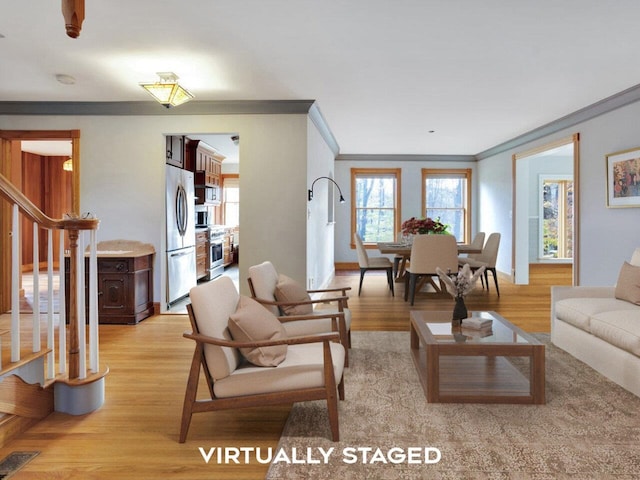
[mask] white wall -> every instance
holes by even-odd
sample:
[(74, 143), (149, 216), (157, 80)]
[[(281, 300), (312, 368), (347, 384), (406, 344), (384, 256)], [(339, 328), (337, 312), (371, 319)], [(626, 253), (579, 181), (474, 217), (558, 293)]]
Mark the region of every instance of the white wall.
[[(336, 209), (343, 207), (339, 202), (339, 193), (329, 187), (334, 185), (328, 180), (320, 179), (315, 183), (313, 200), (307, 203), (307, 275), (306, 284), (308, 289), (317, 289), (325, 287), (331, 279), (334, 273), (334, 241), (335, 223), (329, 221), (329, 193), (332, 193)], [(307, 190), (311, 188), (312, 183), (319, 177), (326, 176), (334, 179), (334, 154), (320, 134), (314, 122), (309, 118), (307, 125), (308, 155), (308, 169), (306, 179)]]
[(577, 232), (580, 244), (579, 256), (575, 260), (578, 265), (579, 273), (578, 283), (582, 285), (613, 285), (616, 281), (622, 263), (629, 259), (634, 249), (640, 245), (640, 210), (636, 208), (622, 208), (614, 209), (606, 207), (606, 181), (605, 158), (607, 154), (622, 150), (640, 147), (640, 125), (637, 120), (640, 115), (640, 103), (636, 102), (541, 139), (478, 161), (478, 176), (481, 187), (479, 201), (481, 208), (479, 218), (479, 228), (486, 231), (497, 230), (503, 233), (497, 267), (499, 271), (511, 272), (511, 253), (512, 249), (511, 220), (512, 200), (511, 196), (512, 154), (541, 146), (576, 133), (580, 133), (579, 194), (580, 208)]
[(187, 134), (191, 132), (238, 132), (242, 139), (240, 171), (240, 186), (242, 193), (240, 212), (242, 239), (240, 262), (240, 289), (247, 294), (246, 270), (250, 265), (269, 259), (277, 265), (286, 265), (290, 276), (302, 279), (306, 278), (306, 192), (307, 114), (261, 115), (81, 116), (0, 116), (0, 130), (80, 130), (81, 211), (94, 213), (101, 220), (98, 240), (129, 239), (153, 244), (156, 250), (154, 269), (154, 301), (165, 303), (165, 279), (165, 151), (164, 134)]
[[(421, 217), (422, 191), (422, 176), (421, 169), (425, 168), (472, 169), (472, 206), (477, 205), (477, 195), (478, 187), (476, 171), (476, 162), (430, 161), (395, 161), (391, 162), (379, 161), (336, 161), (336, 180), (342, 188), (346, 200), (346, 204), (336, 206), (335, 261), (339, 263), (345, 262), (352, 263), (357, 263), (357, 255), (355, 249), (350, 248), (351, 240), (351, 168), (401, 168), (401, 222), (414, 216)], [(476, 212), (475, 209), (472, 213), (472, 233), (477, 232)], [(377, 251), (371, 255), (379, 255)]]

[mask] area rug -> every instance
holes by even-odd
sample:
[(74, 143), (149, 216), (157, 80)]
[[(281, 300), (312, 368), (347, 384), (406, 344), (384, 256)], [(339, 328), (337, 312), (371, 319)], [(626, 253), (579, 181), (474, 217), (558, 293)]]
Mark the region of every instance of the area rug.
[(548, 335), (536, 334), (546, 345), (546, 405), (428, 404), (409, 355), (409, 332), (353, 332), (353, 345), (345, 378), (346, 399), (339, 404), (341, 441), (331, 442), (325, 403), (318, 401), (294, 404), (268, 472), (266, 479), (537, 479), (637, 479), (640, 472), (640, 399), (613, 383), (570, 355), (550, 344)]

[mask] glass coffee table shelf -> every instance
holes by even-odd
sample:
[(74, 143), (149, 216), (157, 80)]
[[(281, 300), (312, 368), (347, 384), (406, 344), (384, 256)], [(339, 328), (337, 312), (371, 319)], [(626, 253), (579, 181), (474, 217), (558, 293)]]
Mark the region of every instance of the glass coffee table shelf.
[(410, 335), (412, 357), (428, 402), (437, 403), (502, 403), (545, 404), (545, 346), (534, 337), (517, 327), (495, 312), (475, 311), (468, 314), (475, 319), (491, 320), (490, 327), (478, 330), (464, 327), (464, 319), (461, 325), (453, 325), (451, 319), (452, 311), (410, 311)]

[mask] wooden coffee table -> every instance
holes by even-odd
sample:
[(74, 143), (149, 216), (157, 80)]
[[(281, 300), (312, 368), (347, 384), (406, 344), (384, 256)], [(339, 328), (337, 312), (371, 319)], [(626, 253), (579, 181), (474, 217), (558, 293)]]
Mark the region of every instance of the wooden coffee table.
[(413, 360), (428, 401), (435, 403), (498, 403), (545, 404), (545, 346), (536, 339), (494, 312), (470, 312), (468, 316), (492, 319), (491, 330), (476, 331), (459, 326), (452, 326), (451, 311), (410, 311), (411, 349)]

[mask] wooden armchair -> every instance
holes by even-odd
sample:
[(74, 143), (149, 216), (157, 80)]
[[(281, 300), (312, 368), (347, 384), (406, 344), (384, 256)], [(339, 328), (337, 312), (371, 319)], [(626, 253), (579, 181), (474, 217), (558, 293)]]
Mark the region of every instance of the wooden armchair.
[[(288, 337), (284, 335), (269, 334), (267, 340), (241, 338), (233, 340), (240, 335), (234, 327), (243, 322), (241, 329), (243, 335), (254, 327), (261, 329), (265, 323), (273, 322), (281, 328), (280, 322), (254, 300), (239, 295), (231, 279), (223, 276), (193, 288), (190, 292), (191, 303), (187, 307), (193, 331), (183, 336), (196, 342), (185, 394), (179, 439), (180, 443), (185, 442), (193, 413), (257, 406), (274, 405), (313, 400), (327, 400), (332, 440), (339, 441), (338, 407), (336, 389), (340, 399), (344, 400), (344, 372), (345, 349), (339, 342), (339, 333), (333, 332), (301, 337)], [(211, 399), (196, 400), (201, 366), (204, 373)], [(256, 352), (267, 357), (264, 361), (272, 366), (260, 366), (248, 361), (257, 362), (254, 356)], [(267, 349), (277, 349), (276, 355), (270, 354)], [(257, 318), (266, 315), (271, 318)]]
[[(267, 261), (250, 267), (248, 281), (252, 297), (275, 315), (281, 317), (288, 335), (293, 336), (307, 335), (337, 330), (340, 334), (340, 340), (345, 348), (347, 357), (345, 363), (348, 367), (348, 350), (351, 344), (351, 313), (348, 307), (348, 299), (347, 292), (352, 287), (340, 287), (328, 289), (307, 290), (289, 277), (278, 273), (271, 262)], [(317, 320), (313, 321), (300, 321), (289, 316), (298, 314), (316, 316)], [(311, 299), (310, 294), (324, 294), (323, 298)]]

